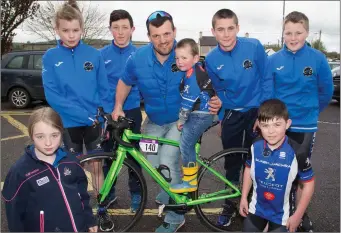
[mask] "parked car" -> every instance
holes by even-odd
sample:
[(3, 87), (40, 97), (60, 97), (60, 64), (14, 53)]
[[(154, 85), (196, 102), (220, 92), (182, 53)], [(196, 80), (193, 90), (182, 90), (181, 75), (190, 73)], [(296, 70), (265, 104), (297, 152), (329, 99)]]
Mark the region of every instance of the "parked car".
[(17, 52), (12, 52), (7, 54), (3, 56), (1, 63), (1, 94), (2, 100), (6, 100), (10, 102), (15, 108), (26, 108), (32, 101), (37, 100), (45, 100), (44, 91), (42, 81), (42, 57), (45, 51), (21, 51)]
[(341, 66), (340, 65), (340, 61), (332, 61), (328, 62), (328, 63), (332, 71), (334, 68)]
[(340, 66), (337, 67), (332, 70), (332, 74), (334, 87), (334, 90), (333, 97), (331, 97), (339, 102), (340, 102)]

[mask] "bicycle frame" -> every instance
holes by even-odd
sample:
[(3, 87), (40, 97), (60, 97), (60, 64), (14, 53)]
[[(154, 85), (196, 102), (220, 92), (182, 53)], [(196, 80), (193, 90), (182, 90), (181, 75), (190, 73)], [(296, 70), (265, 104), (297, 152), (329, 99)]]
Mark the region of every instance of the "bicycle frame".
[[(104, 201), (116, 179), (123, 165), (124, 160), (126, 159), (127, 153), (131, 155), (138, 164), (159, 184), (161, 188), (165, 190), (168, 194), (175, 202), (177, 204), (184, 204), (191, 206), (205, 203), (229, 198), (233, 198), (241, 196), (240, 190), (228, 180), (227, 180), (225, 176), (216, 171), (204, 162), (199, 155), (200, 145), (198, 142), (195, 147), (197, 158), (197, 163), (209, 171), (225, 183), (230, 189), (224, 189), (216, 192), (200, 195), (197, 200), (193, 200), (185, 194), (177, 194), (170, 191), (170, 185), (158, 171), (151, 164), (140, 151), (138, 151), (135, 147), (131, 148), (119, 145), (116, 151), (116, 161), (113, 162), (107, 175), (100, 191), (100, 204)], [(173, 140), (141, 134), (134, 134), (131, 130), (127, 129), (123, 131), (122, 140), (129, 143), (132, 140), (149, 139), (158, 140), (159, 144), (164, 144), (179, 147), (179, 142)], [(231, 190), (236, 192), (230, 194)]]

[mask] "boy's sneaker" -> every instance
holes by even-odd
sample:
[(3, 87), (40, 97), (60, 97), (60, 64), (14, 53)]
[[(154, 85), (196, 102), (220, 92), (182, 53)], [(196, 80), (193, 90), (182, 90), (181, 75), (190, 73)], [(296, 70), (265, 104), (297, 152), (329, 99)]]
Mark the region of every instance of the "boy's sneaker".
[(302, 218), (302, 221), (298, 227), (298, 231), (303, 232), (313, 232), (313, 225), (309, 218), (307, 214), (305, 213)]
[(134, 213), (139, 209), (141, 201), (141, 197), (140, 192), (131, 192), (131, 206), (130, 208), (132, 213)]
[(185, 223), (185, 219), (179, 224), (172, 224), (164, 222), (162, 225), (157, 228), (155, 232), (177, 232)]
[(234, 206), (232, 205), (223, 204), (223, 209), (217, 221), (217, 225), (223, 227), (223, 226), (226, 227), (230, 225), (232, 221), (232, 218), (236, 217), (236, 212)]

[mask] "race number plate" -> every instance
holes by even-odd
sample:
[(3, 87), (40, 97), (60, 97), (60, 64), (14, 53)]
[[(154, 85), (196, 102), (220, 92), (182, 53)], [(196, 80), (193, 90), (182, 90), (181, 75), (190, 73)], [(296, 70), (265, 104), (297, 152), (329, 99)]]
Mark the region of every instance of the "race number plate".
[(145, 139), (141, 139), (139, 143), (140, 147), (143, 152), (153, 153), (157, 153), (158, 149), (158, 142), (157, 140)]

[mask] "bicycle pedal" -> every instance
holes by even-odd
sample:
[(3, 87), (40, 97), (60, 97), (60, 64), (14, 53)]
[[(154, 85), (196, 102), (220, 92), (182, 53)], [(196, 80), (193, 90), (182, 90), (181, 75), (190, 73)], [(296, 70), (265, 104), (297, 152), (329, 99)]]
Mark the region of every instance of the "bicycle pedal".
[(165, 207), (165, 204), (161, 204), (163, 205), (159, 205), (158, 210), (158, 216), (157, 214), (158, 218), (162, 218), (162, 214)]

